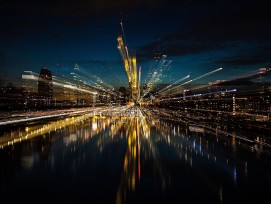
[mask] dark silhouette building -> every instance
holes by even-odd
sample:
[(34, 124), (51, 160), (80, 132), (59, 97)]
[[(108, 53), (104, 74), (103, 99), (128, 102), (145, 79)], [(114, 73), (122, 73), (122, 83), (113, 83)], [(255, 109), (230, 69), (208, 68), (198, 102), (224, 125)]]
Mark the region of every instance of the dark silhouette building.
[(46, 67), (45, 67), (41, 69), (38, 81), (38, 93), (41, 105), (50, 105), (52, 100), (53, 91), (52, 78), (51, 71)]
[(118, 96), (119, 100), (119, 104), (121, 105), (125, 105), (128, 100), (128, 95), (126, 91), (126, 88), (124, 87), (120, 87), (118, 91), (119, 93), (119, 98)]

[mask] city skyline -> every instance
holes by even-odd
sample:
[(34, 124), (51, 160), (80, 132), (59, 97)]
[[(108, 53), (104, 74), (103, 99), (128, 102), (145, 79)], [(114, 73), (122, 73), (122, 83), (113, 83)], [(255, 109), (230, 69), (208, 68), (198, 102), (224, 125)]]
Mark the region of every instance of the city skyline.
[(224, 67), (222, 71), (216, 73), (197, 82), (202, 84), (217, 80), (227, 80), (235, 76), (245, 75), (261, 68), (270, 66), (270, 50), (271, 42), (269, 37), (271, 33), (270, 24), (270, 14), (264, 1), (255, 3), (251, 2), (242, 3), (233, 1), (221, 1), (217, 2), (207, 1), (198, 2), (194, 1), (177, 2), (173, 1), (144, 2), (140, 1), (125, 3), (121, 1), (102, 3), (98, 1), (90, 1), (86, 3), (80, 1), (64, 3), (60, 1), (53, 1), (48, 3), (31, 1), (13, 1), (1, 3), (1, 24), (5, 26), (1, 33), (0, 63), (2, 75), (6, 79), (16, 83), (21, 80), (23, 71), (32, 71), (38, 73), (42, 67), (48, 67), (53, 73), (61, 73), (66, 74), (72, 71), (76, 63), (87, 73), (100, 77), (105, 82), (115, 87), (128, 86), (128, 82), (121, 58), (117, 49), (117, 37), (121, 32), (120, 21), (123, 21), (126, 42), (129, 50), (136, 54), (138, 67), (142, 67), (142, 83), (145, 82), (157, 54), (166, 55), (171, 62), (170, 66), (160, 79), (160, 83), (170, 84), (188, 75), (195, 78), (220, 67)]
[(271, 37), (271, 17), (269, 1), (201, 0), (75, 0), (10, 0), (0, 2), (0, 179), (1, 203), (76, 203), (84, 202), (125, 204), (140, 203), (207, 203), (212, 204), (271, 203), (271, 173)]

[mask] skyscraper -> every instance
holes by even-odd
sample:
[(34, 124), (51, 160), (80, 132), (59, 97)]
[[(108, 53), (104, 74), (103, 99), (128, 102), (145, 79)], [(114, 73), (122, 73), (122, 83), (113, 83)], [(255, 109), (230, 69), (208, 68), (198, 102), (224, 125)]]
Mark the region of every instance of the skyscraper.
[(41, 69), (38, 81), (38, 94), (40, 98), (41, 102), (41, 105), (50, 105), (51, 103), (53, 91), (52, 89), (53, 87), (52, 82), (52, 78), (51, 71), (46, 67), (42, 68)]

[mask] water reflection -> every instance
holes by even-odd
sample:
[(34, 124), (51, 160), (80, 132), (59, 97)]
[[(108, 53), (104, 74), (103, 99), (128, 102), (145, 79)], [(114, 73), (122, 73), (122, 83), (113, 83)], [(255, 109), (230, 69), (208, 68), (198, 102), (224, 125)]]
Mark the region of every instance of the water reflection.
[[(73, 192), (77, 197), (84, 195), (87, 199), (91, 188), (91, 198), (100, 201), (113, 201), (117, 204), (150, 201), (177, 202), (187, 202), (230, 203), (234, 200), (236, 201), (246, 200), (246, 194), (253, 190), (255, 195), (248, 195), (249, 199), (255, 199), (262, 193), (259, 200), (270, 200), (264, 192), (270, 188), (270, 164), (264, 161), (269, 161), (270, 157), (254, 151), (254, 145), (240, 140), (232, 133), (233, 137), (226, 137), (218, 131), (211, 133), (205, 131), (195, 132), (187, 126), (182, 124), (169, 122), (146, 116), (137, 113), (130, 117), (117, 115), (111, 117), (87, 115), (70, 117), (41, 124), (29, 124), (10, 130), (6, 130), (0, 138), (0, 158), (3, 165), (1, 169), (1, 189), (7, 191), (16, 185), (15, 189), (22, 187), (21, 181), (14, 175), (21, 175), (23, 181), (30, 185), (40, 185), (34, 180), (38, 177), (43, 177), (50, 187), (45, 190), (54, 192), (59, 188), (77, 187)], [(64, 199), (69, 199), (71, 195), (63, 194)], [(101, 197), (101, 194), (107, 194), (108, 198)], [(57, 180), (57, 188), (53, 186)], [(242, 187), (247, 184), (247, 189)]]
[(145, 117), (132, 117), (128, 119), (122, 120), (125, 121), (127, 141), (127, 150), (125, 154), (124, 161), (123, 171), (120, 182), (117, 192), (116, 201), (117, 204), (126, 203), (127, 194), (128, 195), (135, 191), (136, 185), (140, 182), (141, 172), (141, 163), (140, 165), (141, 160), (140, 156), (141, 148), (141, 140), (145, 140), (149, 138), (150, 134), (150, 128), (147, 122)]

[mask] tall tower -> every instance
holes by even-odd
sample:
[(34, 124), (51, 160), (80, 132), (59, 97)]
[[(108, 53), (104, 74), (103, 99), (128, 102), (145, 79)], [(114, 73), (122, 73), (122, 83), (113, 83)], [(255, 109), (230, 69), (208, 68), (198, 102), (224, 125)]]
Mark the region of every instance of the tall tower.
[[(131, 102), (137, 103), (138, 97), (138, 87), (137, 72), (137, 68), (136, 57), (134, 56), (131, 57), (129, 54), (128, 49), (123, 39), (125, 39), (124, 37), (120, 35), (117, 39), (118, 43), (118, 49), (122, 58), (127, 75), (129, 83), (129, 88), (130, 94), (129, 98)], [(122, 23), (121, 21), (121, 27), (122, 25)], [(123, 27), (122, 27), (122, 31), (123, 31)], [(124, 36), (124, 31), (123, 34)]]
[(139, 67), (138, 80), (138, 85), (137, 83), (138, 89), (138, 93), (137, 98), (138, 102), (140, 100), (140, 96), (141, 92), (140, 91), (141, 77), (141, 67)]
[(41, 104), (46, 105), (50, 105), (51, 103), (53, 92), (52, 78), (51, 71), (46, 67), (45, 67), (41, 69), (40, 74), (38, 80), (38, 93), (39, 97), (41, 100)]

